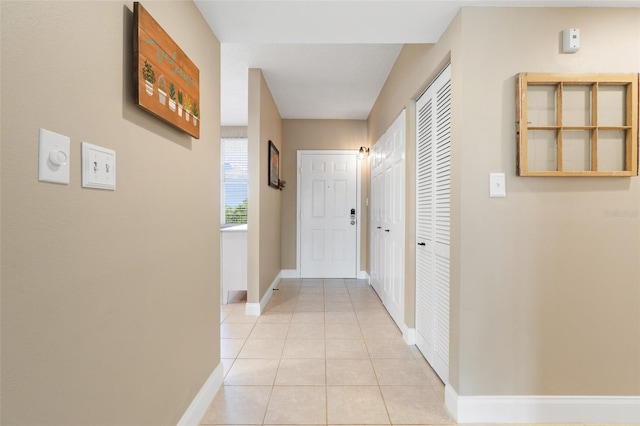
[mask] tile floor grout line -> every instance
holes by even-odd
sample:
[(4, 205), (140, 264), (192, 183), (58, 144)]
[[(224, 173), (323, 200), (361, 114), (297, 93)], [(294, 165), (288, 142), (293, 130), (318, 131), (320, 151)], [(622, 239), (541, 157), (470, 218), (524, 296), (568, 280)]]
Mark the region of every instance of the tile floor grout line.
[[(268, 416), (269, 409), (275, 388), (275, 385), (277, 378), (284, 349), (284, 344), (281, 355), (280, 353), (280, 358), (278, 361), (278, 367), (276, 368), (276, 372), (273, 379), (271, 386), (271, 391), (268, 399), (266, 405), (264, 414), (262, 420), (262, 425), (265, 425), (267, 414)], [(285, 345), (286, 343), (287, 337), (289, 330), (287, 328), (287, 335), (285, 335)], [(279, 286), (279, 282), (276, 287)], [(265, 309), (266, 312), (266, 306)], [(290, 323), (289, 326), (290, 328)]]
[[(327, 352), (326, 323), (327, 325), (326, 304), (325, 305), (325, 309), (323, 309), (323, 314), (324, 336), (324, 354), (325, 376), (324, 384), (325, 404), (325, 422), (328, 426), (329, 422), (329, 406), (328, 383), (328, 373)], [(323, 282), (323, 301), (326, 297), (325, 289)]]
[(391, 417), (389, 411), (388, 405), (384, 397), (380, 383), (379, 377), (377, 372), (373, 363), (373, 358), (371, 357), (371, 353), (369, 349), (369, 344), (368, 346), (367, 342), (365, 338), (365, 343), (369, 356), (369, 360), (373, 371), (376, 378), (378, 392), (379, 392), (384, 406), (388, 421), (388, 425), (393, 425)]
[[(330, 286), (326, 288), (324, 280), (320, 286), (322, 290), (323, 299), (323, 308), (317, 312), (322, 312), (323, 316), (321, 323), (323, 327), (323, 352), (322, 357), (324, 361), (325, 373), (324, 371), (325, 419), (325, 424), (329, 425), (328, 369), (327, 334), (327, 319), (330, 315), (341, 312), (353, 312), (360, 333), (360, 337), (366, 349), (366, 356), (373, 371), (377, 383), (376, 387), (381, 397), (387, 416), (388, 424), (392, 424), (388, 406), (382, 391), (378, 374), (373, 364), (372, 350), (370, 340), (375, 338), (375, 334), (369, 339), (365, 338), (363, 331), (363, 325), (367, 322), (362, 318), (367, 311), (376, 312), (386, 312), (384, 307), (370, 285), (361, 287), (363, 289), (367, 289), (368, 291), (360, 291), (356, 285), (357, 281), (348, 284), (346, 280), (341, 280), (342, 284), (329, 282)], [(287, 324), (287, 331), (285, 335), (285, 343), (279, 354), (278, 365), (272, 383), (264, 415), (261, 423), (265, 426), (270, 403), (271, 404), (280, 371), (284, 357), (284, 351), (286, 346), (286, 342), (291, 340), (290, 335), (294, 322), (293, 318), (295, 313), (316, 312), (314, 309), (307, 309), (297, 310), (300, 300), (301, 290), (303, 287), (303, 280), (299, 280), (298, 284), (288, 297), (282, 299), (284, 303), (291, 302), (293, 306), (283, 309), (282, 313), (289, 313), (291, 316)], [(327, 302), (326, 297), (328, 288), (344, 288), (348, 291), (342, 295), (348, 297), (351, 309), (347, 311), (342, 311), (338, 306), (335, 311), (327, 312)], [(424, 363), (419, 363), (416, 352), (411, 351), (411, 359), (419, 365), (420, 371), (424, 374), (430, 389), (439, 395), (435, 388), (435, 384), (427, 377)], [(229, 372), (239, 358), (241, 353), (259, 321), (252, 323), (251, 331), (243, 341), (243, 344), (235, 357), (231, 358), (232, 362)], [(369, 297), (361, 297), (365, 295), (373, 294), (373, 300), (377, 299), (377, 303), (369, 309), (366, 305), (370, 299)], [(336, 295), (341, 293), (341, 291), (333, 292), (330, 303), (342, 303)], [(353, 340), (355, 338), (342, 336), (336, 333), (335, 338), (341, 338)], [(221, 324), (225, 322), (229, 315), (228, 313), (221, 321)], [(359, 359), (351, 356), (345, 355), (345, 359)], [(332, 323), (346, 325), (343, 321), (332, 322)], [(358, 304), (355, 303), (355, 297), (358, 297)], [(395, 359), (394, 356), (388, 359)], [(360, 305), (358, 310), (356, 305)], [(386, 317), (389, 318), (388, 311)], [(330, 306), (329, 309), (335, 309)], [(391, 318), (392, 324), (395, 324)], [(264, 311), (268, 311), (268, 307)]]

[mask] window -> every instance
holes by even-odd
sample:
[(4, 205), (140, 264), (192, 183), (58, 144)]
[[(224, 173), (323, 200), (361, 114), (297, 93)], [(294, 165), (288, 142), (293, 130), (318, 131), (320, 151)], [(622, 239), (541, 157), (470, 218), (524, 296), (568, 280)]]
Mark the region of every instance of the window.
[(586, 74), (567, 75), (522, 73), (517, 78), (516, 97), (518, 149), (518, 175), (523, 176), (636, 176), (638, 161), (638, 74)]
[(246, 138), (222, 138), (221, 143), (221, 160), (222, 164), (221, 179), (221, 205), (222, 209), (221, 216), (221, 220), (222, 224), (247, 224), (248, 190), (248, 142)]

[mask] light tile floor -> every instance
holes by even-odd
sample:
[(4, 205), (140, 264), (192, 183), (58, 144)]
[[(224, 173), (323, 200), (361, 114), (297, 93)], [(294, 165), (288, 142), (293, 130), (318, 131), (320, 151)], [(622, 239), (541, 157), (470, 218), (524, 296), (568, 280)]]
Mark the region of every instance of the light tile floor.
[(444, 386), (416, 348), (405, 344), (400, 332), (371, 287), (363, 280), (300, 280), (284, 279), (279, 284), (261, 317), (245, 316), (243, 301), (221, 306), (221, 353), (225, 376), (224, 386), (218, 393), (202, 421), (202, 425), (357, 425), (361, 424), (382, 425), (454, 424), (444, 405)]
[(371, 287), (362, 280), (297, 280), (285, 279), (280, 282), (262, 316), (244, 316), (246, 299), (221, 307), (221, 355), (225, 377), (224, 385), (217, 394), (202, 421), (202, 425), (455, 425), (444, 404), (444, 386), (417, 349), (404, 343), (400, 332)]

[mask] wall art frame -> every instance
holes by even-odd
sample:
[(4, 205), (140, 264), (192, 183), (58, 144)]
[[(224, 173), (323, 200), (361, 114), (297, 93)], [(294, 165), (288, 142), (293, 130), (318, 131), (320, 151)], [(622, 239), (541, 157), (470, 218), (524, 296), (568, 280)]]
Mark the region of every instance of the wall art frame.
[(268, 152), (268, 185), (275, 189), (280, 189), (279, 170), (279, 151), (273, 142), (269, 139)]
[(134, 2), (134, 28), (133, 35), (134, 93), (135, 100), (139, 107), (199, 140), (200, 135), (201, 117), (199, 91), (199, 70), (182, 50), (146, 10), (139, 2)]

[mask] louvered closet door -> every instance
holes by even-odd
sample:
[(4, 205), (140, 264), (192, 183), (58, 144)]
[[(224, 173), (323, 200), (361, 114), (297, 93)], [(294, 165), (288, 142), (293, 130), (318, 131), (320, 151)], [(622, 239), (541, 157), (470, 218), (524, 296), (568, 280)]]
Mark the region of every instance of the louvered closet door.
[(451, 85), (450, 65), (446, 67), (417, 102), (416, 109), (417, 135), (417, 196), (416, 229), (417, 235), (416, 264), (416, 344), (439, 376), (447, 384), (449, 376), (449, 335), (450, 255), (450, 169)]

